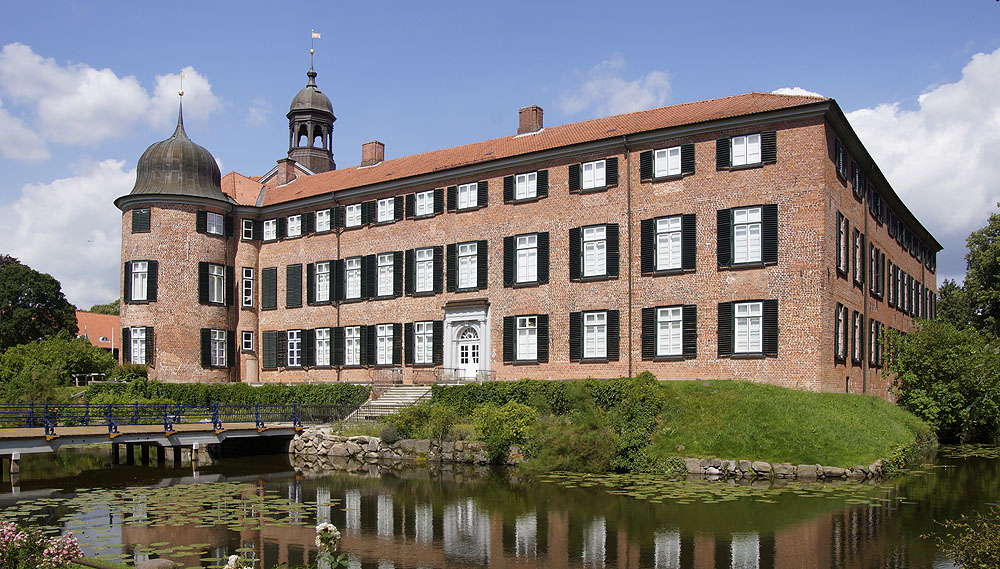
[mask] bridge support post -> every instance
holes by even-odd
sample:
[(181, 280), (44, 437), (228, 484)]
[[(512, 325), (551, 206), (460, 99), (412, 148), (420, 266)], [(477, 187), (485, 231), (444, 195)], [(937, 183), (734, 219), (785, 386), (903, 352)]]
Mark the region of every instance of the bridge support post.
[(166, 467), (166, 458), (165, 447), (157, 445), (157, 466), (161, 468)]
[(112, 443), (111, 454), (111, 461), (112, 465), (120, 465), (120, 443)]
[(178, 446), (172, 447), (173, 457), (173, 464), (175, 468), (180, 468), (182, 465), (182, 448)]
[(126, 463), (129, 467), (135, 465), (135, 443), (126, 443)]
[(6, 463), (9, 459), (5, 456), (0, 456), (0, 481), (6, 480), (7, 475), (6, 466), (5, 468)]
[(20, 453), (15, 451), (10, 457), (10, 463), (9, 472), (11, 476), (11, 480), (14, 481), (19, 473), (19, 469)]
[(141, 444), (141, 456), (142, 466), (146, 467), (150, 467), (150, 451), (149, 444)]
[(199, 443), (193, 443), (191, 449), (191, 464), (193, 468), (197, 468), (199, 460), (199, 455), (200, 447)]

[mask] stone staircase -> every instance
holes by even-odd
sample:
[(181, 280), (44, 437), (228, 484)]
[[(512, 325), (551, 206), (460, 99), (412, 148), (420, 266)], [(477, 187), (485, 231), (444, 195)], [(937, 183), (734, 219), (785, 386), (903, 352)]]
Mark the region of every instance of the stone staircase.
[(422, 400), (429, 400), (431, 392), (431, 386), (394, 386), (383, 392), (375, 399), (370, 399), (363, 404), (353, 413), (345, 419), (349, 421), (376, 421), (382, 417), (393, 414), (406, 407), (411, 406)]

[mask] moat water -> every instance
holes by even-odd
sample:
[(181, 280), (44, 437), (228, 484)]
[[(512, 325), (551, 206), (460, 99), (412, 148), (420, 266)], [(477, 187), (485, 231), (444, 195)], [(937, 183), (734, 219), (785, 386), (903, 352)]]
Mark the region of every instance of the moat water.
[(86, 450), (23, 457), (16, 488), (5, 478), (0, 491), (0, 516), (61, 533), (73, 531), (89, 557), (130, 565), (145, 559), (161, 557), (176, 561), (180, 567), (219, 567), (228, 555), (238, 553), (263, 569), (286, 563), (290, 568), (316, 562), (315, 524), (328, 520), (343, 531), (342, 550), (352, 568), (535, 567), (568, 568), (924, 568), (953, 566), (924, 535), (942, 531), (937, 522), (975, 514), (1000, 501), (1000, 455), (995, 449), (986, 455), (960, 458), (940, 455), (931, 463), (879, 483), (732, 483), (724, 481), (677, 481), (647, 476), (561, 476), (530, 478), (506, 470), (413, 468), (380, 474), (375, 471), (298, 473), (285, 455), (224, 459), (198, 469), (112, 466), (105, 451)]

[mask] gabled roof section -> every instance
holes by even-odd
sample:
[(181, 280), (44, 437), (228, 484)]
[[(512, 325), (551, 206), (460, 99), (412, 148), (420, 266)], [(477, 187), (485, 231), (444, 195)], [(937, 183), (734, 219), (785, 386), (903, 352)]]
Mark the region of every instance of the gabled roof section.
[(384, 161), (374, 166), (340, 169), (297, 179), (286, 185), (268, 190), (261, 205), (271, 205), (312, 196), (476, 164), (577, 144), (683, 125), (730, 118), (814, 104), (831, 100), (827, 98), (760, 93), (756, 92), (722, 98), (676, 105), (545, 128), (528, 136), (510, 136)]
[(242, 205), (255, 206), (263, 186), (264, 185), (250, 177), (247, 177), (235, 172), (231, 172), (222, 177), (221, 182), (221, 188), (224, 194), (233, 199), (237, 204)]
[(108, 315), (81, 311), (77, 311), (76, 315), (78, 323), (78, 336), (86, 337), (92, 345), (100, 348), (109, 349), (116, 348), (115, 344), (120, 344), (120, 317), (116, 315)]

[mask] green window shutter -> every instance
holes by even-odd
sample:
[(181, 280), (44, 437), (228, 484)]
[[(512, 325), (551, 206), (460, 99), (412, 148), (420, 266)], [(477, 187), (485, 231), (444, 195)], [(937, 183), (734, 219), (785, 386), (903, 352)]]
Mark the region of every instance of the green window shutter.
[(618, 361), (620, 358), (620, 338), (621, 334), (620, 327), (620, 314), (618, 310), (609, 310), (607, 313), (607, 321), (606, 350), (608, 361)]
[(264, 310), (272, 310), (277, 308), (277, 267), (269, 267), (263, 269), (261, 273), (261, 308)]
[(616, 157), (606, 158), (606, 187), (618, 186), (618, 158)]
[(644, 360), (650, 360), (654, 359), (656, 352), (656, 325), (655, 318), (656, 308), (650, 307), (642, 308), (641, 317), (641, 358)]
[(537, 322), (538, 323), (537, 338), (538, 342), (537, 347), (537, 361), (540, 363), (545, 363), (549, 361), (549, 316), (546, 314), (539, 314)]
[(131, 302), (132, 272), (132, 263), (130, 261), (123, 263), (123, 301), (127, 303)]
[(569, 360), (572, 362), (577, 362), (582, 360), (583, 349), (582, 322), (582, 312), (571, 312), (569, 315)]
[(681, 218), (681, 249), (682, 255), (681, 268), (685, 271), (692, 271), (696, 270), (697, 245), (696, 244), (697, 237), (696, 230), (696, 214), (683, 214)]
[(730, 357), (733, 352), (733, 302), (718, 303), (718, 327), (717, 331), (718, 337), (718, 357)]
[(122, 345), (121, 343), (122, 363), (131, 363), (131, 332), (130, 328), (126, 327), (121, 329), (121, 337)]
[(616, 223), (606, 224), (606, 274), (610, 277), (617, 277), (619, 274), (620, 255), (619, 234), (619, 224)]
[(548, 170), (539, 170), (537, 174), (536, 193), (539, 198), (547, 196), (549, 187), (548, 182)]
[(158, 294), (158, 261), (150, 260), (147, 266), (147, 302), (156, 302)]
[(582, 270), (582, 232), (580, 227), (569, 229), (569, 242), (568, 253), (569, 277), (571, 281), (579, 281), (581, 278)]
[(691, 143), (681, 145), (681, 171), (682, 175), (692, 174), (695, 173), (695, 145)]
[(581, 187), (581, 164), (569, 164), (568, 179), (568, 191), (572, 193), (576, 193), (580, 191)]
[(516, 316), (505, 316), (503, 319), (503, 331), (502, 346), (503, 362), (514, 362), (516, 355)]
[(209, 300), (209, 263), (205, 262), (198, 262), (198, 280), (199, 284), (198, 293), (198, 299), (200, 304), (208, 304)]
[(640, 180), (644, 181), (653, 179), (654, 169), (653, 150), (648, 150), (640, 153)]
[(207, 328), (202, 328), (200, 331), (201, 365), (203, 368), (207, 368), (211, 367), (211, 329)]
[(207, 212), (201, 210), (196, 212), (196, 233), (207, 233)]
[(762, 207), (762, 242), (761, 259), (764, 264), (777, 264), (778, 260), (778, 208), (777, 204), (767, 204)]
[(720, 268), (732, 266), (732, 210), (729, 209), (717, 210), (717, 263)]
[(286, 308), (296, 308), (302, 306), (302, 264), (295, 264), (286, 266)]
[(778, 315), (778, 300), (764, 300), (762, 304), (763, 312), (762, 325), (762, 344), (764, 355), (774, 356), (778, 356), (778, 338), (779, 334)]
[(654, 273), (656, 264), (655, 256), (656, 256), (655, 219), (645, 219), (640, 221), (640, 243), (641, 273), (645, 274)]
[(728, 137), (716, 139), (716, 152), (717, 170), (724, 170), (730, 168), (731, 164), (731, 139)]
[(685, 359), (693, 359), (697, 357), (697, 309), (696, 305), (684, 305), (682, 309), (682, 354)]

